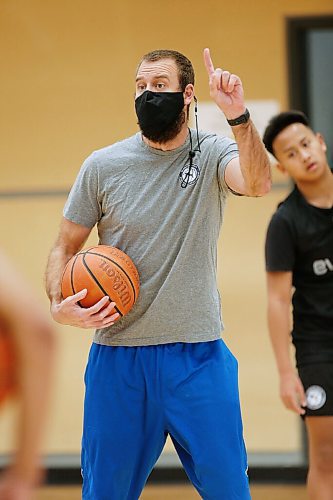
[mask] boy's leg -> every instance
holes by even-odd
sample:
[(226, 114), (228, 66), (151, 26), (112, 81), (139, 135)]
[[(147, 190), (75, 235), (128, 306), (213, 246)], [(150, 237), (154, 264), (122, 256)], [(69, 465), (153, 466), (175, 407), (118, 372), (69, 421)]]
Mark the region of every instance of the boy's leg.
[(247, 472), (247, 460), (244, 442), (238, 391), (237, 361), (221, 340), (212, 342), (192, 344), (174, 344), (173, 351), (170, 346), (168, 397), (166, 401), (167, 411), (167, 429), (172, 437), (181, 460), (190, 479), (204, 500), (250, 500), (250, 496)]
[(164, 423), (159, 404), (149, 392), (149, 388), (146, 382), (141, 358), (136, 347), (112, 347), (93, 344), (90, 354), (85, 376), (86, 390), (84, 409), (84, 424), (82, 446), (83, 500), (134, 500), (138, 499), (150, 473), (165, 444)]
[(300, 377), (306, 392), (307, 403), (305, 419), (309, 443), (309, 468), (307, 482), (308, 495), (311, 500), (331, 500), (333, 497), (333, 393), (333, 368), (332, 363), (316, 363), (298, 367)]

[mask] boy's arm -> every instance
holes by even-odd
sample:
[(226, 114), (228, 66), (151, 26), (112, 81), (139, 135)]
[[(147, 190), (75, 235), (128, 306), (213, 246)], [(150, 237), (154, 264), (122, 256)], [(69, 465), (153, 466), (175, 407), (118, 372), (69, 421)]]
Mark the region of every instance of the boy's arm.
[(280, 378), (280, 396), (285, 406), (289, 409), (301, 415), (305, 413), (302, 407), (306, 405), (306, 401), (303, 386), (296, 372), (290, 356), (290, 318), (292, 287), (292, 272), (267, 272), (268, 310), (268, 324), (271, 341)]

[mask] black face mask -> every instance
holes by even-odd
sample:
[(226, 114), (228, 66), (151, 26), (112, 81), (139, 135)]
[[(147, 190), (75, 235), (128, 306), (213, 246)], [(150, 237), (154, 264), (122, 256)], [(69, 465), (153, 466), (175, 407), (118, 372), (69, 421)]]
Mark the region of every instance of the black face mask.
[(165, 142), (173, 138), (178, 134), (185, 119), (185, 113), (183, 113), (184, 103), (184, 99), (183, 92), (154, 92), (147, 90), (135, 99), (135, 107), (139, 126), (144, 136), (153, 141), (158, 142)]

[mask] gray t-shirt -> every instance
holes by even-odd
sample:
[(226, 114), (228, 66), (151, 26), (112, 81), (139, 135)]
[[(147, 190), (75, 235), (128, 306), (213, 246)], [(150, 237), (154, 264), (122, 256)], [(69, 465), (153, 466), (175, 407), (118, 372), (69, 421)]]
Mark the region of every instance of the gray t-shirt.
[[(238, 156), (237, 144), (230, 139), (200, 132), (199, 136), (201, 153), (196, 151), (192, 167), (189, 172), (190, 136), (183, 145), (173, 151), (162, 151), (150, 147), (143, 141), (140, 133), (93, 153), (86, 159), (72, 188), (64, 209), (64, 217), (71, 221), (89, 228), (97, 224), (100, 243), (120, 248), (132, 258), (140, 275), (140, 292), (137, 302), (129, 313), (110, 327), (96, 331), (94, 341), (100, 344), (130, 346), (153, 345), (177, 342), (196, 342), (217, 340), (223, 328), (219, 295), (216, 281), (217, 243), (228, 189), (224, 179), (225, 168), (231, 159)], [(195, 131), (191, 130), (194, 146)]]

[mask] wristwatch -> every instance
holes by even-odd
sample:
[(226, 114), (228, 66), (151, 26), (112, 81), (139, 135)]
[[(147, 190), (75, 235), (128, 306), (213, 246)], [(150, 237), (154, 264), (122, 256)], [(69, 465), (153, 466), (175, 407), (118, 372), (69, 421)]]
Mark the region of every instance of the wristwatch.
[(250, 116), (249, 110), (246, 108), (245, 112), (237, 118), (228, 120), (227, 118), (227, 121), (230, 126), (235, 126), (246, 123), (249, 120)]

